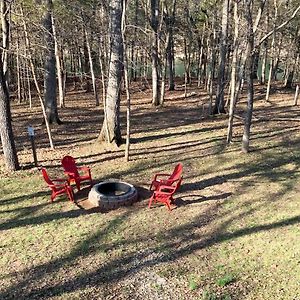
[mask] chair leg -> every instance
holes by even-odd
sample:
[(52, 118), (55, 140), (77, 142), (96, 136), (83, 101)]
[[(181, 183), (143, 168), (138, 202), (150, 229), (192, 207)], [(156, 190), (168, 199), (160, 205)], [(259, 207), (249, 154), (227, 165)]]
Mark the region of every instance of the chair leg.
[(149, 200), (148, 208), (151, 208), (152, 203), (154, 199), (154, 193)]
[(76, 186), (78, 191), (80, 191), (80, 181), (77, 181), (76, 179)]
[(168, 199), (165, 203), (169, 211), (171, 211), (170, 202)]
[(69, 185), (67, 188), (67, 194), (69, 198), (70, 201), (73, 202), (74, 202), (74, 193), (71, 187)]
[(56, 194), (53, 190), (51, 196), (51, 202), (53, 202), (56, 196)]

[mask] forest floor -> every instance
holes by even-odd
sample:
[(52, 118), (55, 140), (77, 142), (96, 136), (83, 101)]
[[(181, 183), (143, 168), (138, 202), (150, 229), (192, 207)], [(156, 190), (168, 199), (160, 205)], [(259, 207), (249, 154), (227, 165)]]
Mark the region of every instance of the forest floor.
[[(85, 93), (68, 92), (66, 108), (58, 110), (64, 125), (51, 127), (56, 150), (50, 150), (38, 103), (31, 111), (26, 104), (12, 104), (13, 123), (22, 170), (12, 174), (5, 171), (1, 160), (0, 185), (0, 232), (0, 299), (188, 299), (210, 300), (217, 299), (277, 299), (300, 300), (300, 184), (300, 108), (293, 106), (293, 91), (278, 89), (272, 93), (269, 103), (264, 101), (264, 88), (256, 87), (253, 124), (251, 131), (251, 153), (241, 154), (242, 123), (240, 118), (235, 119), (233, 144), (226, 145), (227, 115), (211, 117), (207, 115), (207, 94), (202, 90), (191, 86), (188, 92), (196, 92), (185, 99), (182, 88), (167, 93), (164, 108), (152, 108), (150, 90), (140, 91), (136, 84), (132, 99), (132, 133), (130, 162), (124, 161), (124, 144), (119, 148), (109, 147), (97, 141), (103, 118), (102, 108), (94, 106), (93, 95)], [(32, 156), (27, 133), (27, 125), (35, 127), (38, 159), (41, 166), (45, 166), (52, 176), (63, 176), (60, 160), (66, 154), (72, 155), (80, 165), (90, 165), (94, 182), (110, 178), (118, 178), (134, 184), (141, 193), (140, 202), (105, 213), (89, 213), (62, 197), (50, 204), (50, 193), (39, 171), (31, 166)], [(151, 209), (146, 208), (150, 194), (147, 190), (155, 172), (170, 172), (177, 162), (182, 162), (184, 179), (181, 188), (176, 195), (177, 208), (169, 213), (164, 205), (156, 205)], [(122, 129), (125, 134), (125, 100), (122, 100)], [(242, 116), (246, 103), (240, 102), (237, 113)]]

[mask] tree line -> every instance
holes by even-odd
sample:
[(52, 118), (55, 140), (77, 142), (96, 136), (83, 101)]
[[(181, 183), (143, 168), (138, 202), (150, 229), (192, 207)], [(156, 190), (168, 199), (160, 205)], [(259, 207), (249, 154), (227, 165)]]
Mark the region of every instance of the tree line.
[(298, 0), (134, 0), (83, 0), (64, 1), (60, 0), (0, 0), (1, 9), (2, 49), (2, 57), (0, 65), (0, 132), (3, 152), (7, 167), (13, 171), (19, 168), (11, 121), (10, 100), (28, 103), (28, 108), (32, 107), (34, 98), (38, 98), (44, 118), (51, 149), (55, 146), (52, 139), (51, 130), (51, 123), (61, 124), (59, 109), (65, 106), (66, 86), (73, 85), (74, 89), (82, 89), (93, 93), (96, 106), (103, 104), (104, 121), (99, 136), (101, 140), (119, 145), (122, 141), (119, 116), (120, 112), (120, 95), (122, 89), (126, 90), (127, 106), (127, 136), (126, 157), (129, 158), (130, 132), (130, 83), (134, 81), (145, 83), (150, 82), (152, 87), (152, 105), (159, 107), (164, 104), (165, 91), (176, 89), (175, 67), (179, 60), (184, 65), (184, 84), (186, 97), (188, 86), (195, 80), (199, 88), (205, 88), (209, 97), (208, 108), (210, 115), (228, 113), (228, 124), (227, 143), (232, 141), (235, 109), (243, 87), (247, 93), (247, 106), (244, 119), (244, 131), (242, 141), (242, 151), (248, 152), (249, 148), (254, 96), (254, 80), (266, 86), (266, 102), (269, 98), (272, 82), (280, 77), (287, 88), (292, 88), (299, 76), (300, 30), (300, 5)]

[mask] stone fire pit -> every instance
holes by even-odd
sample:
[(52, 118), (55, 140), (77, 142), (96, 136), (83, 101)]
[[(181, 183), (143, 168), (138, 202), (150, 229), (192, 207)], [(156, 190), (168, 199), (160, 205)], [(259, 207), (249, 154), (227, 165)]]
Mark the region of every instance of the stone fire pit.
[(137, 191), (134, 186), (128, 183), (116, 180), (109, 180), (94, 185), (88, 195), (88, 199), (93, 206), (98, 207), (104, 210), (108, 210), (117, 208), (121, 206), (127, 205), (131, 205), (133, 202), (137, 201), (137, 195), (138, 197)]

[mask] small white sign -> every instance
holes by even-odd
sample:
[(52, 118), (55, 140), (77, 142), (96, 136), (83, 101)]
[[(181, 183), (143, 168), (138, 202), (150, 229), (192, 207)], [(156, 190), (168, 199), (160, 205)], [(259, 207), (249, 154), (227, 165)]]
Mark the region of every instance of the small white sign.
[(34, 128), (30, 126), (28, 126), (28, 135), (30, 136), (34, 136)]

